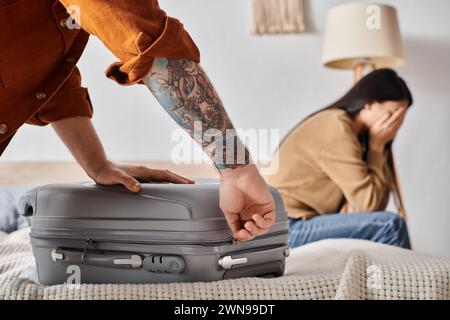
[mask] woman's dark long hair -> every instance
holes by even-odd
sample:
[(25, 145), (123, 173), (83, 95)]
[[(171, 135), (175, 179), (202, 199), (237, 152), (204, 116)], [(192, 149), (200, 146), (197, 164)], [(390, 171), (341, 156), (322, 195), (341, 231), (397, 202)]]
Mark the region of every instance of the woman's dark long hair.
[(324, 109), (341, 109), (345, 111), (351, 116), (355, 116), (368, 104), (376, 102), (381, 103), (388, 101), (401, 101), (406, 100), (410, 107), (413, 103), (413, 97), (407, 85), (403, 79), (398, 76), (396, 72), (390, 69), (379, 69), (368, 74), (359, 81), (340, 99)]
[[(343, 110), (352, 117), (355, 117), (367, 105), (375, 102), (382, 103), (388, 101), (407, 101), (409, 108), (413, 103), (413, 97), (405, 81), (397, 75), (396, 71), (389, 69), (379, 69), (368, 74), (359, 81), (340, 99), (331, 105), (319, 111), (320, 112), (330, 109), (339, 109)], [(367, 150), (369, 139), (369, 134), (364, 134), (360, 139), (364, 149)], [(392, 148), (393, 141), (386, 146), (386, 150), (390, 151)]]
[[(345, 111), (349, 116), (354, 117), (367, 105), (375, 102), (382, 103), (388, 101), (401, 101), (406, 100), (409, 108), (413, 103), (413, 97), (407, 85), (403, 79), (399, 77), (397, 73), (390, 69), (379, 69), (368, 74), (359, 81), (341, 98), (332, 104), (312, 114), (298, 124), (292, 131), (314, 115), (329, 109), (340, 109)], [(392, 177), (392, 188), (397, 197), (400, 214), (405, 215), (404, 210), (403, 202), (397, 177), (392, 150), (393, 140), (385, 147), (388, 154), (388, 164)], [(369, 134), (364, 134), (359, 137), (363, 148), (365, 161), (367, 156), (369, 141)]]
[[(359, 81), (341, 98), (332, 104), (308, 116), (299, 123), (288, 133), (287, 137), (299, 126), (312, 117), (324, 111), (331, 109), (340, 109), (345, 111), (352, 118), (358, 115), (361, 110), (367, 105), (375, 102), (382, 103), (388, 101), (401, 101), (406, 100), (410, 107), (413, 103), (413, 97), (407, 85), (403, 79), (399, 77), (395, 71), (390, 69), (379, 69), (368, 74)], [(368, 144), (368, 136), (361, 136), (363, 146)], [(391, 147), (392, 142), (387, 148)], [(286, 138), (280, 143), (282, 144)]]

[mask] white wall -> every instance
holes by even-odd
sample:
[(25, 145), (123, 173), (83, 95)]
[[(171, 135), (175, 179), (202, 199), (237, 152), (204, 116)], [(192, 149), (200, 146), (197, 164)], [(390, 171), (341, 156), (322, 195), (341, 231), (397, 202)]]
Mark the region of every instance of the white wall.
[[(325, 13), (330, 6), (347, 1), (333, 0), (305, 0), (309, 32), (301, 35), (254, 37), (249, 35), (250, 15), (250, 0), (161, 0), (160, 4), (170, 14), (182, 20), (201, 49), (203, 65), (211, 77), (236, 125), (242, 128), (280, 128), (282, 136), (301, 118), (339, 97), (351, 84), (350, 72), (329, 70), (321, 66), (321, 55)], [(398, 70), (411, 86), (416, 102), (396, 143), (396, 148), (406, 201), (410, 214), (410, 230), (415, 248), (421, 251), (450, 256), (450, 176), (449, 172), (450, 156), (449, 136), (450, 110), (450, 0), (409, 1), (405, 0), (385, 0), (398, 8), (407, 54), (407, 65)], [(103, 76), (104, 69), (116, 59), (93, 37), (80, 64), (85, 86), (89, 87), (95, 110), (95, 124), (110, 156), (116, 159), (168, 160), (173, 144), (169, 138), (176, 126), (157, 104), (144, 87), (120, 87)], [(70, 155), (49, 128), (23, 127), (5, 154), (4, 160), (69, 160)]]

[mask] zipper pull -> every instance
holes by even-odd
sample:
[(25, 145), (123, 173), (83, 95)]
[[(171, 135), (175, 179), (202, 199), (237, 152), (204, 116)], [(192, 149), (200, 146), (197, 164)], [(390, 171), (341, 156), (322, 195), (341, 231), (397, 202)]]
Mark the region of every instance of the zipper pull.
[(87, 250), (90, 245), (92, 245), (93, 241), (92, 239), (88, 238), (87, 238), (85, 243), (85, 247), (81, 257), (81, 263), (84, 263), (85, 261)]

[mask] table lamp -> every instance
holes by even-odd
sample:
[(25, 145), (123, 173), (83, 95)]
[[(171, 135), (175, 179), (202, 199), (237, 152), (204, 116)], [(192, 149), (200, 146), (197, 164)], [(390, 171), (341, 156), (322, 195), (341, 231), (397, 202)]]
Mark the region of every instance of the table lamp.
[(339, 5), (331, 8), (328, 12), (326, 20), (326, 26), (323, 57), (323, 64), (328, 67), (339, 69), (354, 69), (354, 83), (359, 80), (367, 69), (373, 70), (379, 68), (387, 67), (391, 68), (405, 63), (404, 54), (396, 9), (391, 6), (363, 1), (365, 2), (348, 3)]

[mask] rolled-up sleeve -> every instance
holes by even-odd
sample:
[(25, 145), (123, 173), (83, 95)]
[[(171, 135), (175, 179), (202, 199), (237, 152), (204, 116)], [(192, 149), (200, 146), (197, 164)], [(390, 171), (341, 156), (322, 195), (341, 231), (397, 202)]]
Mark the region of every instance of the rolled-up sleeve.
[(85, 117), (92, 118), (93, 114), (93, 110), (87, 89), (81, 86), (81, 78), (79, 70), (76, 68), (58, 91), (47, 104), (36, 113), (26, 122), (29, 124), (43, 126), (56, 121), (76, 117)]
[(123, 85), (129, 85), (137, 83), (142, 83), (142, 79), (148, 74), (156, 57), (161, 57), (175, 59), (184, 59), (200, 62), (200, 54), (196, 45), (179, 20), (168, 16), (159, 6), (158, 1), (154, 0), (131, 1), (115, 0), (59, 0), (70, 12), (78, 13), (76, 19), (83, 29), (100, 39), (103, 43), (120, 61), (113, 64), (106, 70), (106, 76)]

